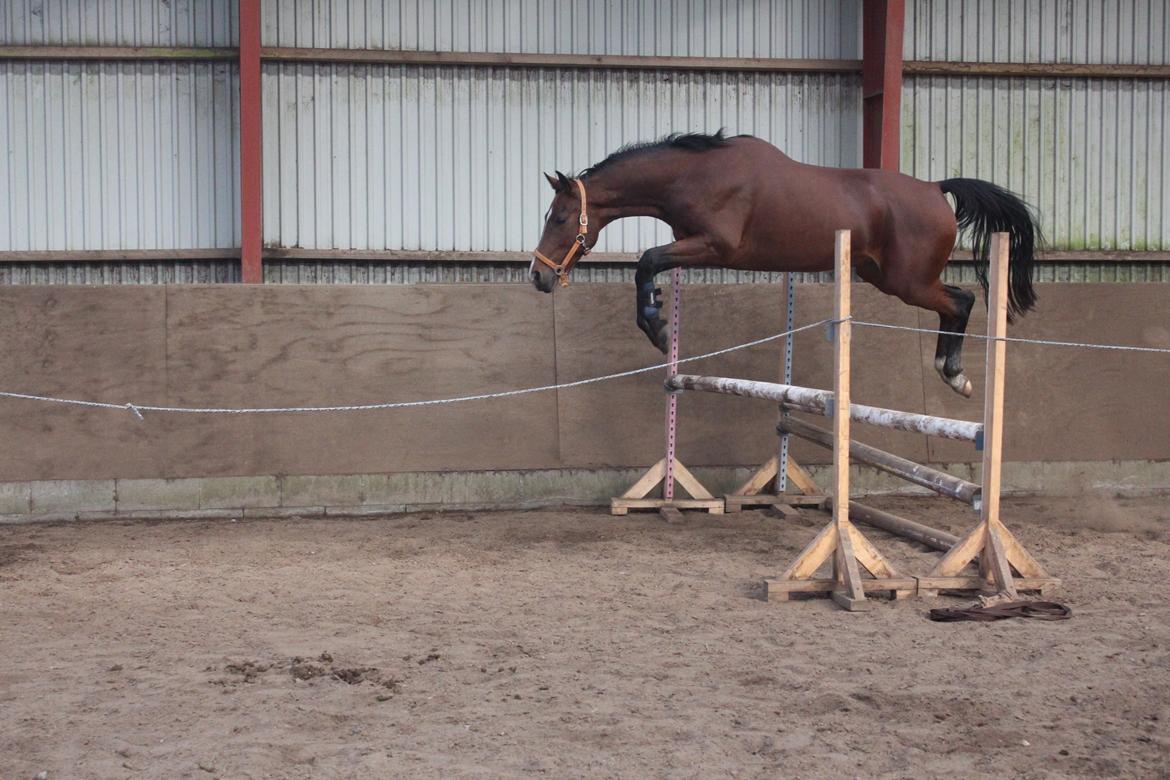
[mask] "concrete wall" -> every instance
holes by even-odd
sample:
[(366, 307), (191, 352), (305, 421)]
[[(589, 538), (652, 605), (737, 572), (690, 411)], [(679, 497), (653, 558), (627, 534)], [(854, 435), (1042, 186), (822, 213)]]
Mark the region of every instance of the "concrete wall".
[[(423, 285), (385, 288), (324, 286), (12, 287), (0, 289), (0, 389), (123, 403), (228, 406), (343, 404), (438, 398), (563, 382), (644, 366), (662, 360), (632, 324), (632, 291), (623, 285), (575, 285), (550, 297), (513, 285)], [(159, 489), (189, 509), (335, 504), (328, 491), (350, 491), (336, 501), (382, 505), (437, 503), (491, 503), (492, 491), (503, 490), (512, 504), (528, 495), (589, 498), (589, 489), (543, 489), (521, 476), (452, 488), (436, 476), (373, 496), (386, 474), (539, 473), (608, 473), (615, 482), (662, 456), (662, 374), (657, 372), (579, 388), (449, 406), (341, 414), (218, 416), (150, 414), (140, 422), (128, 412), (79, 409), (11, 399), (0, 400), (2, 514), (19, 514), (25, 505), (71, 512), (80, 489), (93, 510), (150, 509), (133, 492)], [(1163, 356), (1012, 345), (1009, 350), (1007, 458), (1021, 463), (1170, 461), (1170, 426), (1157, 415), (1167, 407), (1170, 360)], [(1161, 285), (1041, 285), (1041, 309), (1012, 330), (1018, 336), (1170, 346), (1170, 308)], [(933, 339), (918, 334), (857, 328), (854, 391), (856, 401), (977, 420), (982, 403), (956, 397), (932, 370)], [(765, 459), (774, 445), (772, 404), (746, 399), (688, 395), (681, 402), (680, 454), (686, 463), (727, 474)], [(696, 354), (783, 330), (776, 288), (696, 285), (684, 289), (683, 353)], [(902, 433), (865, 430), (859, 438), (919, 460), (965, 465), (978, 459), (969, 446)], [(688, 371), (766, 379), (777, 376), (778, 343), (690, 365)], [(933, 319), (859, 284), (855, 291), (856, 318), (930, 327)], [(819, 331), (797, 336), (797, 383), (828, 386), (829, 346)], [(802, 286), (797, 322), (820, 320), (829, 310), (829, 286)], [(972, 378), (982, 388), (982, 345), (971, 341), (965, 354)], [(315, 486), (311, 478), (348, 475), (375, 480), (375, 488), (335, 480)], [(825, 452), (797, 447), (798, 458), (823, 464)], [(72, 499), (53, 499), (63, 485)], [(971, 328), (984, 329), (981, 310)]]

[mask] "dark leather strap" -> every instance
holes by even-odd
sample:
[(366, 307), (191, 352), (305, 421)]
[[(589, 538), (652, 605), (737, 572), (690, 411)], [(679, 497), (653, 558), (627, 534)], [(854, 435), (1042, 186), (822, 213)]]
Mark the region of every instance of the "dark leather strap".
[(987, 622), (1019, 617), (1050, 621), (1071, 619), (1071, 610), (1066, 606), (1055, 602), (1041, 601), (1015, 601), (983, 607), (951, 608), (938, 608), (930, 610), (930, 619), (939, 622), (949, 622), (968, 621)]

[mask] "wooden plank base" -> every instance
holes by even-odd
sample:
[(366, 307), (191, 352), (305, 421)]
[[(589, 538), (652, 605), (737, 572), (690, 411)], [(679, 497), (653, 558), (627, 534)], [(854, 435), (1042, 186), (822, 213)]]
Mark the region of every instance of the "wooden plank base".
[[(890, 592), (894, 599), (913, 597), (936, 597), (940, 590), (968, 592), (973, 595), (994, 593), (997, 589), (995, 583), (977, 576), (933, 577), (907, 577), (863, 579), (862, 585), (864, 592)], [(832, 597), (845, 608), (856, 612), (857, 607), (843, 602), (852, 602), (840, 588), (840, 583), (831, 578), (800, 580), (788, 580), (768, 577), (765, 582), (768, 601), (787, 601), (793, 593), (809, 593)], [(1032, 578), (1014, 577), (1016, 591), (1046, 595), (1050, 595), (1061, 586), (1061, 581), (1056, 578)]]
[[(919, 597), (927, 598), (936, 597), (940, 590), (962, 591), (985, 594), (998, 592), (998, 586), (994, 581), (977, 576), (926, 576), (917, 578), (917, 593)], [(1030, 592), (1042, 595), (1050, 595), (1060, 587), (1061, 582), (1058, 578), (1044, 577), (1012, 577), (1016, 592)]]
[(851, 612), (856, 612), (869, 611), (871, 604), (865, 597), (856, 598), (852, 597), (844, 590), (838, 589), (830, 592), (830, 596), (835, 603), (844, 610)]
[(673, 508), (679, 510), (701, 510), (717, 515), (722, 515), (724, 511), (724, 503), (722, 499), (677, 499), (668, 500), (660, 498), (612, 498), (611, 503), (611, 514), (619, 516), (626, 515), (631, 510), (648, 510), (659, 511), (665, 508)]
[(658, 510), (666, 521), (671, 522), (676, 519), (668, 510), (696, 509), (719, 515), (724, 513), (724, 501), (714, 497), (684, 465), (675, 458), (673, 462), (674, 479), (692, 498), (647, 498), (648, 494), (664, 482), (666, 475), (666, 459), (662, 459), (644, 473), (633, 486), (622, 495), (611, 499), (611, 515), (624, 516), (631, 510)]
[(785, 520), (790, 520), (802, 516), (801, 508), (793, 505), (781, 503), (776, 503), (766, 509), (767, 513), (774, 517)]
[(790, 507), (823, 508), (828, 500), (825, 495), (783, 494), (779, 495), (771, 494), (762, 494), (748, 495), (740, 494), (732, 495), (724, 495), (725, 511), (729, 514), (752, 508), (773, 507), (781, 505)]
[[(829, 595), (841, 590), (841, 584), (832, 578), (793, 580), (777, 578), (766, 578), (765, 583), (768, 601), (787, 601), (792, 593), (811, 593), (823, 595)], [(915, 594), (917, 587), (915, 577), (882, 578), (862, 579), (861, 584), (865, 593), (889, 591), (895, 598), (902, 598)], [(841, 604), (841, 600), (834, 594), (833, 599)], [(857, 610), (842, 603), (846, 609)], [(840, 597), (845, 598), (843, 591)]]

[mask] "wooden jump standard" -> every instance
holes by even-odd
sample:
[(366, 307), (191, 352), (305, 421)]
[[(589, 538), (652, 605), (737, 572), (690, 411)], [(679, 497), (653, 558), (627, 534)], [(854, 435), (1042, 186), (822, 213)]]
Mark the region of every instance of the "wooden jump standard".
[[(999, 520), (1000, 477), (1005, 343), (998, 338), (1006, 331), (1008, 239), (1005, 233), (993, 236), (989, 297), (989, 332), (984, 420), (983, 424), (849, 403), (850, 340), (850, 232), (838, 230), (836, 248), (834, 391), (826, 391), (789, 385), (717, 377), (671, 376), (666, 386), (673, 390), (696, 390), (777, 400), (785, 409), (832, 417), (833, 432), (784, 416), (777, 431), (797, 436), (833, 450), (833, 518), (781, 577), (767, 580), (768, 595), (785, 601), (792, 592), (826, 592), (848, 610), (864, 608), (866, 591), (891, 591), (897, 598), (916, 591), (923, 595), (936, 595), (939, 589), (992, 589), (1014, 598), (1018, 590), (1042, 590), (1058, 585)], [(852, 515), (858, 519), (947, 553), (926, 577), (902, 577), (851, 522), (848, 492), (849, 456), (921, 486), (972, 505), (981, 512), (981, 521), (962, 538), (856, 503)], [(874, 425), (983, 444), (983, 485), (978, 485), (870, 446), (849, 440), (850, 420)], [(812, 576), (832, 554), (833, 577), (817, 579)], [(964, 576), (960, 573), (978, 556), (979, 576)], [(858, 562), (872, 577), (862, 579)]]
[[(725, 502), (715, 497), (677, 457), (677, 393), (667, 396), (665, 423), (665, 457), (653, 465), (620, 496), (611, 499), (611, 515), (625, 515), (631, 510), (658, 510), (667, 521), (678, 521), (681, 509), (701, 509), (713, 514), (723, 514)], [(669, 316), (669, 363), (667, 371), (668, 380), (677, 374), (680, 344), (682, 268), (674, 268), (672, 272), (672, 303)], [(681, 499), (675, 495), (676, 482), (690, 497)], [(649, 495), (661, 486), (661, 496)]]
[[(769, 507), (782, 517), (792, 516), (796, 507), (810, 507), (823, 508), (828, 500), (820, 488), (789, 452), (789, 435), (780, 433), (777, 452), (758, 468), (737, 488), (724, 495), (725, 512), (732, 513), (751, 507)], [(795, 286), (791, 271), (784, 274), (782, 287), (785, 300), (785, 329), (790, 333), (783, 339), (783, 353), (779, 381), (788, 386), (792, 382), (794, 342), (791, 332), (795, 327)], [(783, 419), (788, 413), (781, 405), (778, 418)]]

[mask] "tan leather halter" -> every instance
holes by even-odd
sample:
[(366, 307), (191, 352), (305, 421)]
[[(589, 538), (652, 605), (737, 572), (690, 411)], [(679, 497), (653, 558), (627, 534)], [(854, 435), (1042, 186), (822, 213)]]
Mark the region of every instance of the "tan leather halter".
[(589, 254), (592, 249), (585, 243), (589, 228), (588, 223), (586, 190), (580, 178), (574, 180), (579, 190), (581, 202), (581, 207), (578, 221), (580, 229), (573, 242), (560, 263), (556, 263), (537, 250), (533, 250), (535, 258), (548, 267), (554, 272), (560, 281), (560, 287), (568, 287), (568, 275), (579, 251), (582, 256)]

